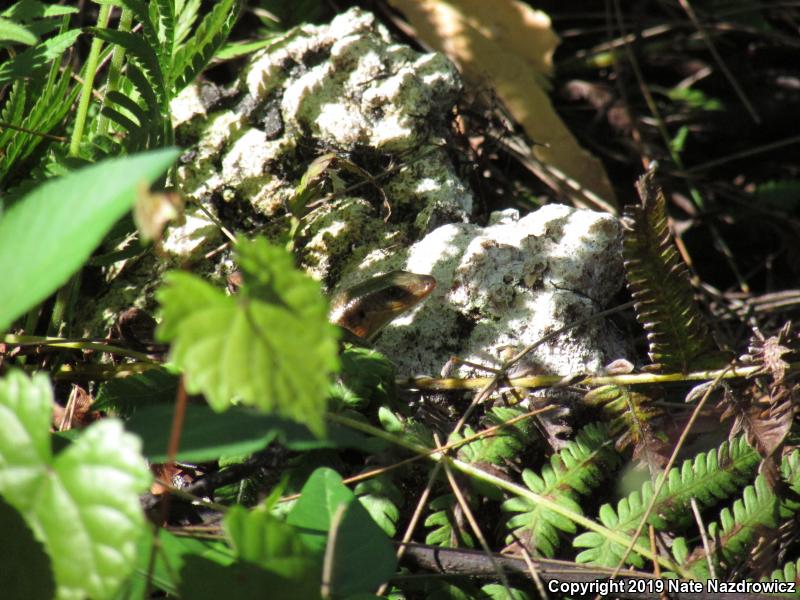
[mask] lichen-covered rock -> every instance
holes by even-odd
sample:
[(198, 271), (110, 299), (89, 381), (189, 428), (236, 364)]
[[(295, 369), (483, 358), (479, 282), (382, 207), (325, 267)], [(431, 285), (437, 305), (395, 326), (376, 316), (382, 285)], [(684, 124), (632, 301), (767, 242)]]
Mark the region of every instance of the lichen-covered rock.
[[(459, 178), (444, 148), (461, 83), (455, 67), (441, 54), (423, 54), (394, 41), (373, 14), (352, 8), (325, 25), (301, 25), (276, 38), (253, 58), (235, 83), (226, 89), (206, 81), (189, 86), (170, 104), (177, 143), (186, 149), (176, 169), (174, 182), (187, 199), (186, 222), (168, 228), (157, 256), (125, 266), (119, 279), (108, 273), (109, 289), (99, 302), (85, 305), (77, 323), (87, 336), (104, 335), (118, 314), (132, 306), (153, 309), (152, 288), (157, 286), (162, 272), (170, 267), (190, 265), (194, 272), (221, 283), (231, 261), (221, 227), (242, 235), (265, 234), (273, 238), (284, 237), (291, 227), (286, 208), (308, 166), (320, 155), (332, 153), (339, 162), (327, 174), (327, 185), (303, 215), (293, 242), (303, 267), (326, 284), (337, 280), (341, 273), (357, 266), (365, 255), (383, 249), (389, 253), (407, 245), (443, 223), (466, 222), (472, 211), (472, 194)], [(129, 284), (148, 279), (148, 286)]]
[[(403, 374), (437, 374), (453, 354), (467, 360), (495, 367), (506, 358), (554, 330), (600, 311), (622, 286), (621, 228), (618, 220), (611, 215), (550, 204), (522, 218), (507, 211), (485, 228), (470, 224), (443, 225), (404, 252), (388, 257), (375, 254), (367, 258), (362, 275), (399, 268), (435, 276), (439, 284), (431, 297), (413, 313), (390, 324), (375, 345), (393, 359)], [(621, 336), (602, 319), (566, 332), (535, 350), (521, 367), (539, 372), (565, 375), (602, 369), (602, 365), (625, 354)], [(473, 368), (461, 367), (461, 374), (474, 374)]]
[[(326, 25), (303, 25), (285, 33), (256, 55), (232, 89), (222, 91), (205, 82), (188, 88), (172, 104), (178, 139), (193, 144), (177, 171), (177, 182), (190, 199), (204, 204), (211, 213), (220, 213), (220, 205), (248, 203), (255, 212), (268, 219), (283, 214), (305, 170), (314, 158), (328, 151), (355, 166), (351, 169), (331, 169), (332, 175), (342, 179), (330, 202), (324, 202), (304, 216), (299, 242), (303, 264), (322, 280), (333, 280), (342, 269), (368, 252), (400, 239), (413, 241), (443, 223), (467, 221), (472, 209), (472, 193), (462, 184), (442, 146), (461, 84), (454, 66), (441, 54), (421, 54), (404, 45), (395, 43), (373, 14), (353, 8)], [(390, 214), (414, 216), (410, 218), (391, 218)], [(225, 223), (234, 230), (238, 223)]]

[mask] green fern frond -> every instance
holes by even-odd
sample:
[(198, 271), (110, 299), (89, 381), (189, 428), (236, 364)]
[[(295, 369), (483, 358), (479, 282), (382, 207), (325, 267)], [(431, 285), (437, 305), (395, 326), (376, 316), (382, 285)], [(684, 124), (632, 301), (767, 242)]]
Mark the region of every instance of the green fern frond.
[(430, 428), (416, 420), (409, 418), (402, 418), (387, 408), (382, 406), (378, 411), (378, 418), (383, 428), (388, 432), (399, 436), (413, 444), (433, 449), (435, 446), (433, 437), (433, 433)]
[[(604, 504), (599, 510), (599, 519), (604, 526), (611, 530), (620, 532), (627, 536), (632, 536), (636, 529), (646, 508), (648, 500), (637, 491), (619, 501), (616, 511), (608, 504)], [(573, 539), (573, 546), (577, 548), (588, 548), (577, 555), (576, 562), (581, 563), (587, 563), (616, 568), (628, 548), (610, 540), (599, 533), (593, 532), (586, 532)], [(628, 556), (626, 562), (640, 568), (644, 566), (644, 559), (638, 554), (632, 551)], [(645, 546), (649, 543), (645, 531), (639, 537), (636, 543)]]
[(176, 16), (175, 31), (174, 37), (176, 49), (182, 45), (191, 31), (198, 16), (201, 0), (177, 0), (175, 11)]
[(467, 527), (458, 517), (455, 511), (459, 510), (457, 501), (453, 494), (445, 494), (432, 500), (429, 505), (431, 513), (426, 519), (424, 525), (433, 529), (427, 534), (425, 544), (446, 547), (464, 547), (475, 548), (475, 542)]
[[(796, 583), (798, 588), (800, 588), (800, 559), (796, 560), (796, 561), (785, 564), (782, 568), (774, 570), (768, 577), (764, 577), (761, 581), (769, 581), (792, 582)], [(794, 595), (794, 597), (800, 597), (800, 589), (798, 589)]]
[(141, 36), (131, 32), (92, 27), (86, 29), (104, 41), (124, 48), (130, 59), (134, 60), (138, 66), (145, 74), (162, 107), (167, 107), (170, 95), (166, 87), (164, 77), (156, 48), (147, 43), (146, 39)]
[[(741, 498), (735, 501), (731, 511), (727, 507), (721, 511), (719, 522), (712, 523), (708, 528), (708, 536), (711, 546), (712, 558), (717, 574), (724, 573), (739, 563), (746, 560), (749, 552), (754, 549), (760, 537), (768, 536), (772, 530), (777, 531), (779, 520), (779, 504), (778, 499), (764, 477), (759, 475), (754, 484), (745, 488)], [(694, 573), (702, 577), (709, 577), (707, 558), (701, 547), (689, 556), (685, 566)]]
[[(670, 470), (666, 483), (663, 487), (649, 522), (659, 529), (664, 529), (669, 526), (684, 526), (691, 521), (688, 512), (692, 498), (702, 507), (707, 507), (731, 495), (750, 477), (760, 462), (760, 456), (747, 442), (745, 436), (739, 436), (731, 442), (724, 442), (720, 447), (698, 455), (692, 460), (686, 459), (680, 468), (676, 467)], [(652, 497), (653, 483), (648, 480), (644, 485), (642, 491), (648, 498)]]
[(612, 435), (619, 436), (616, 447), (622, 451), (631, 441), (637, 448), (647, 444), (656, 445), (650, 422), (664, 412), (652, 404), (652, 399), (647, 395), (632, 391), (628, 386), (607, 385), (590, 390), (584, 397), (584, 401), (589, 405), (602, 407), (603, 411), (611, 417), (610, 429)]
[(172, 72), (175, 91), (179, 91), (192, 82), (226, 40), (238, 17), (242, 4), (241, 0), (223, 0), (216, 3), (210, 13), (204, 17), (194, 34), (175, 54)]
[[(79, 91), (79, 87), (71, 84), (70, 72), (57, 73), (57, 65), (53, 64), (54, 75), (41, 84), (26, 84), (22, 82), (15, 82), (4, 108), (2, 116), (4, 121), (26, 130), (41, 133), (50, 133), (61, 123), (73, 104)], [(44, 140), (43, 136), (18, 130), (2, 129), (0, 133), (0, 147), (3, 151), (0, 155), (0, 181), (9, 177), (17, 166), (30, 157)]]
[(780, 469), (782, 477), (794, 493), (800, 495), (800, 450), (796, 449), (790, 454), (789, 454), (782, 459)]
[[(485, 463), (496, 465), (501, 465), (512, 460), (520, 454), (528, 442), (533, 439), (534, 428), (530, 420), (523, 420), (510, 426), (501, 428), (490, 436), (481, 437), (458, 448), (458, 457), (471, 464)], [(522, 414), (524, 411), (509, 407), (495, 407), (489, 414), (487, 420), (489, 426), (501, 425)], [(465, 426), (463, 434), (456, 433), (450, 436), (449, 442), (453, 443), (472, 436), (476, 433), (471, 427)]]
[[(578, 494), (586, 494), (617, 466), (620, 460), (610, 440), (607, 427), (602, 424), (590, 424), (583, 428), (573, 441), (568, 442), (564, 450), (551, 457), (550, 464), (543, 467), (540, 476), (527, 468), (522, 475), (525, 485), (532, 491), (564, 506), (576, 513), (582, 514), (581, 508), (575, 499)], [(507, 500), (501, 507), (503, 511), (520, 513), (507, 520), (507, 527), (515, 533), (506, 540), (510, 543), (516, 538), (533, 547), (546, 556), (553, 556), (559, 543), (559, 530), (568, 533), (575, 533), (575, 526), (572, 521), (528, 499), (518, 497)]]
[[(709, 506), (736, 491), (758, 465), (760, 459), (758, 453), (748, 445), (744, 437), (738, 437), (731, 443), (725, 442), (717, 449), (697, 455), (693, 460), (686, 460), (681, 466), (671, 469), (647, 521), (659, 530), (664, 530), (671, 526), (680, 527), (689, 524), (688, 510), (692, 499), (696, 500), (701, 507)], [(600, 520), (609, 528), (628, 536), (632, 535), (638, 527), (653, 496), (654, 487), (651, 481), (647, 481), (640, 491), (636, 491), (618, 502), (616, 511), (608, 503), (600, 508)], [(575, 547), (590, 548), (578, 555), (577, 561), (615, 567), (627, 549), (593, 532), (582, 534), (573, 540)], [(643, 565), (642, 557), (629, 558), (630, 564)], [(647, 540), (642, 538), (641, 542), (647, 545)]]
[(641, 206), (628, 206), (625, 211), (626, 223), (623, 250), (628, 286), (636, 303), (635, 308), (637, 319), (647, 333), (650, 359), (654, 368), (661, 370), (669, 369), (684, 372), (719, 364), (716, 354), (717, 349), (705, 321), (694, 300), (688, 272), (673, 244), (668, 227), (664, 196), (651, 171), (642, 176), (636, 184), (642, 202)]

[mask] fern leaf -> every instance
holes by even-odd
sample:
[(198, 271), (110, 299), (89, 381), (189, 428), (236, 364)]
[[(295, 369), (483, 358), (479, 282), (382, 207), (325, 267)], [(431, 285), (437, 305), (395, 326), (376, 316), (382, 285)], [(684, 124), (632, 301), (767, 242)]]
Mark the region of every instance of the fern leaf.
[(13, 58), (0, 64), (0, 85), (21, 78), (35, 77), (38, 72), (60, 58), (64, 51), (73, 45), (82, 32), (78, 30), (68, 30), (44, 41), (20, 53)]
[[(636, 491), (619, 501), (616, 511), (608, 503), (601, 506), (599, 513), (599, 519), (606, 528), (631, 537), (637, 528), (649, 500)], [(581, 563), (588, 563), (610, 567), (615, 567), (621, 560), (627, 549), (624, 545), (614, 542), (595, 532), (588, 532), (575, 537), (572, 544), (577, 548), (588, 548), (577, 555), (576, 562)], [(640, 568), (644, 565), (644, 559), (638, 554), (632, 551), (627, 557), (626, 562)], [(645, 546), (649, 543), (645, 531), (639, 537), (637, 543)]]
[[(693, 460), (686, 460), (681, 466), (671, 469), (647, 521), (659, 530), (664, 530), (671, 526), (683, 526), (689, 523), (688, 509), (693, 498), (702, 506), (708, 506), (736, 491), (756, 467), (759, 462), (759, 455), (740, 437), (730, 444), (725, 442), (717, 449), (699, 455)], [(651, 481), (647, 481), (640, 491), (636, 491), (618, 502), (616, 511), (608, 503), (600, 509), (600, 519), (606, 526), (627, 536), (632, 535), (638, 527), (653, 496), (654, 487)], [(574, 542), (575, 547), (591, 548), (578, 556), (577, 561), (616, 567), (626, 549), (618, 544), (605, 539), (599, 534), (592, 532), (579, 535)], [(628, 558), (631, 564), (643, 564), (640, 556), (635, 559)]]
[[(489, 436), (479, 438), (459, 447), (458, 451), (459, 457), (466, 462), (474, 464), (484, 463), (485, 464), (500, 465), (512, 460), (521, 453), (528, 441), (532, 439), (533, 427), (530, 420), (524, 420), (507, 427), (503, 427)], [(508, 407), (494, 407), (487, 419), (490, 426), (501, 425), (524, 413), (520, 410)], [(475, 430), (466, 426), (463, 435), (457, 433), (450, 436), (449, 442), (453, 443), (475, 435)]]
[(634, 299), (637, 319), (647, 333), (650, 359), (655, 369), (670, 369), (685, 372), (691, 370), (719, 364), (716, 354), (716, 346), (711, 337), (707, 325), (694, 300), (687, 269), (680, 259), (671, 239), (667, 221), (664, 194), (654, 181), (652, 170), (641, 177), (636, 185), (642, 201), (642, 205), (625, 207), (626, 229), (623, 248), (628, 285)]
[(162, 43), (161, 46), (163, 50), (162, 65), (170, 63), (175, 49), (175, 23), (174, 0), (157, 0), (150, 4), (151, 8), (156, 7), (157, 11), (159, 39)]
[[(24, 109), (20, 115), (17, 100), (10, 98), (16, 104), (11, 109), (15, 114), (11, 123), (27, 130), (43, 133), (51, 132), (63, 119), (69, 110), (78, 94), (79, 86), (71, 84), (70, 74), (65, 70), (53, 81), (49, 81), (41, 86), (29, 87), (19, 100), (25, 104)], [(9, 176), (17, 165), (32, 155), (36, 149), (44, 140), (41, 136), (21, 131), (6, 131), (0, 141), (0, 148), (4, 148), (4, 153), (0, 153), (0, 180)]]
[(590, 405), (599, 406), (612, 418), (611, 431), (613, 435), (618, 436), (617, 447), (620, 451), (633, 442), (635, 450), (634, 454), (637, 459), (641, 459), (654, 471), (667, 463), (669, 450), (664, 442), (658, 438), (651, 425), (652, 421), (661, 415), (663, 411), (653, 405), (649, 396), (636, 392), (625, 386), (607, 385), (588, 391), (583, 400)]
[(127, 111), (136, 121), (139, 126), (146, 123), (148, 115), (147, 114), (138, 103), (123, 93), (116, 91), (110, 91), (106, 97), (108, 101), (118, 105)]
[(782, 477), (794, 493), (800, 496), (800, 450), (796, 449), (795, 450), (783, 458), (780, 469)]
[(188, 1), (179, 0), (176, 6), (175, 41), (176, 49), (184, 42), (191, 31), (197, 18), (201, 2), (198, 0), (186, 0)]
[(242, 5), (241, 0), (223, 0), (216, 3), (213, 9), (200, 23), (195, 33), (175, 55), (172, 70), (175, 92), (179, 91), (191, 83), (225, 41), (237, 19)]
[[(781, 568), (773, 571), (770, 576), (763, 578), (763, 581), (793, 582), (800, 588), (800, 558), (794, 562), (787, 563)], [(800, 597), (800, 590), (795, 593), (794, 597)]]
[[(741, 498), (735, 501), (731, 511), (727, 507), (721, 511), (719, 522), (712, 523), (708, 528), (708, 535), (711, 545), (712, 561), (718, 574), (727, 572), (737, 564), (748, 559), (748, 553), (755, 548), (761, 537), (772, 535), (778, 526), (779, 506), (778, 499), (770, 488), (765, 478), (759, 475), (754, 484), (745, 488)], [(697, 575), (709, 577), (706, 552), (700, 547), (689, 556), (685, 566)]]
[(168, 96), (158, 56), (155, 49), (148, 44), (143, 37), (130, 32), (113, 30), (105, 28), (90, 27), (86, 29), (100, 39), (124, 48), (131, 58), (135, 60), (146, 75), (148, 81), (159, 100), (162, 106), (167, 106)]
[[(552, 457), (549, 465), (543, 467), (540, 475), (526, 468), (522, 475), (524, 483), (530, 490), (580, 514), (582, 509), (575, 499), (578, 494), (588, 494), (618, 463), (620, 459), (610, 443), (607, 426), (592, 423), (581, 430), (574, 441), (568, 442), (566, 448)], [(518, 540), (536, 549), (545, 556), (553, 556), (559, 543), (559, 530), (568, 533), (575, 533), (575, 526), (572, 521), (526, 498), (512, 498), (503, 503), (501, 510), (520, 513), (508, 519), (507, 527), (513, 531), (507, 542)]]
[(151, 17), (149, 9), (149, 3), (142, 0), (94, 0), (99, 4), (110, 4), (128, 9), (132, 14), (135, 19), (141, 26), (142, 34), (146, 43), (153, 51), (157, 55), (156, 51), (160, 46), (158, 33), (156, 23)]
[(434, 529), (427, 534), (425, 544), (446, 547), (475, 547), (474, 539), (465, 525), (460, 507), (453, 494), (444, 494), (431, 501), (429, 505), (432, 512), (426, 519), (424, 525)]

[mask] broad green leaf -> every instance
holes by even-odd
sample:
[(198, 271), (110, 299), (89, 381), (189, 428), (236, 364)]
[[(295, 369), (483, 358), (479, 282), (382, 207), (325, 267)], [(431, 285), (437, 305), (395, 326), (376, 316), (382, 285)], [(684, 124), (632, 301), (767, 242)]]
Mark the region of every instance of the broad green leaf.
[(50, 561), (42, 544), (34, 538), (33, 534), (18, 511), (8, 504), (0, 496), (0, 563), (2, 571), (0, 575), (3, 597), (30, 600), (50, 600), (55, 596), (55, 586)]
[(39, 186), (14, 204), (0, 218), (0, 271), (3, 275), (3, 283), (0, 287), (0, 331), (4, 331), (13, 320), (44, 299), (61, 285), (83, 264), (111, 227), (132, 205), (139, 185), (151, 182), (173, 162), (178, 152), (172, 148), (102, 162)]
[(139, 452), (139, 442), (134, 436), (125, 433), (119, 420), (107, 419), (93, 424), (75, 441), (55, 457), (51, 452), (49, 428), (53, 399), (48, 379), (40, 374), (31, 379), (19, 371), (11, 371), (0, 383), (0, 494), (21, 513), (37, 538), (44, 544), (52, 562), (59, 599), (110, 598), (133, 567), (137, 541), (146, 526), (137, 494), (147, 489), (151, 476)]
[[(223, 523), (224, 528), (239, 559), (256, 564), (283, 577), (296, 580), (311, 578), (318, 579), (318, 573), (311, 573), (318, 570), (319, 565), (295, 528), (273, 516), (265, 506), (261, 505), (249, 511), (241, 506), (234, 506), (226, 513)], [(318, 589), (318, 580), (313, 587)]]
[(186, 555), (180, 574), (181, 585), (177, 597), (194, 600), (219, 600), (224, 598), (247, 599), (291, 600), (314, 600), (320, 598), (319, 593), (310, 593), (301, 586), (308, 585), (308, 581), (294, 581), (262, 568), (257, 565), (242, 561), (229, 565), (222, 565), (194, 555)]
[(340, 506), (348, 504), (356, 499), (352, 491), (343, 484), (340, 475), (331, 469), (322, 467), (315, 470), (302, 488), (301, 495), (287, 517), (287, 522), (309, 533), (304, 538), (308, 545), (321, 549), (325, 544), (325, 538), (330, 528), (333, 518)]
[(288, 515), (287, 522), (304, 532), (303, 539), (308, 546), (319, 549), (326, 546), (326, 563), (331, 566), (329, 583), (332, 597), (343, 598), (356, 593), (373, 591), (393, 574), (396, 566), (394, 551), (388, 538), (357, 499), (351, 490), (344, 485), (339, 474), (329, 468), (319, 468), (312, 473), (302, 490), (300, 497)]
[(371, 518), (364, 507), (358, 501), (350, 501), (335, 520), (329, 536), (326, 551), (326, 563), (331, 565), (329, 586), (332, 597), (345, 598), (354, 594), (372, 591), (387, 581), (395, 572), (397, 562), (393, 547), (389, 539)]
[(16, 78), (29, 77), (34, 75), (36, 70), (46, 66), (52, 61), (60, 58), (61, 54), (74, 43), (80, 34), (81, 30), (70, 30), (53, 37), (22, 52), (12, 59), (0, 64), (0, 85)]
[[(154, 545), (151, 531), (147, 531), (138, 541), (134, 573), (118, 598), (128, 600), (143, 598), (145, 589), (159, 589), (175, 596), (181, 583), (180, 576), (184, 564), (188, 557), (197, 557), (224, 566), (232, 564), (235, 560), (233, 553), (224, 542), (217, 540), (200, 539), (174, 535), (161, 528), (158, 533), (158, 542)], [(151, 554), (155, 548), (156, 555), (151, 566)], [(147, 574), (151, 575), (149, 584)]]
[(240, 598), (268, 598), (278, 600), (292, 600), (296, 598), (318, 598), (320, 587), (319, 573), (320, 567), (319, 561), (309, 552), (295, 529), (271, 515), (266, 506), (262, 505), (252, 510), (248, 510), (240, 506), (234, 506), (226, 513), (223, 525), (238, 560), (235, 564), (225, 565), (215, 561), (186, 555), (181, 572), (181, 597), (199, 600), (233, 597)]
[[(265, 415), (246, 408), (236, 407), (221, 414), (213, 411), (207, 406), (192, 404), (186, 408), (178, 453), (175, 459), (185, 462), (205, 462), (227, 456), (242, 456), (257, 452), (276, 440), (291, 451), (305, 451), (324, 448), (353, 448), (369, 453), (377, 453), (385, 448), (385, 443), (373, 438), (367, 438), (349, 429), (334, 425), (328, 427), (324, 438), (317, 437), (306, 427), (292, 420), (272, 415)], [(140, 436), (143, 443), (143, 455), (152, 462), (165, 462), (167, 458), (166, 451), (171, 429), (174, 407), (171, 403), (144, 407), (136, 412), (126, 424), (127, 430)]]
[(241, 241), (238, 245), (238, 256), (244, 282), (238, 297), (230, 297), (199, 278), (186, 273), (174, 272), (166, 274), (166, 284), (156, 295), (162, 307), (162, 322), (157, 332), (159, 339), (172, 342), (169, 358), (184, 371), (189, 393), (203, 393), (215, 410), (223, 411), (236, 402), (279, 414), (305, 424), (317, 435), (323, 432), (329, 377), (338, 368), (337, 331), (327, 320), (327, 303), (321, 293), (319, 284), (294, 267), (291, 256), (284, 250), (259, 239), (252, 242)]

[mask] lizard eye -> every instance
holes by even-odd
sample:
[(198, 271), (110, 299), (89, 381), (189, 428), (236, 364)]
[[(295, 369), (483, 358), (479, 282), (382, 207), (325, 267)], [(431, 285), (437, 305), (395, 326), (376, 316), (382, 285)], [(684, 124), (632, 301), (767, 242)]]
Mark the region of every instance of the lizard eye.
[(399, 286), (393, 286), (387, 290), (387, 294), (390, 299), (395, 300), (401, 300), (407, 296), (406, 290)]

